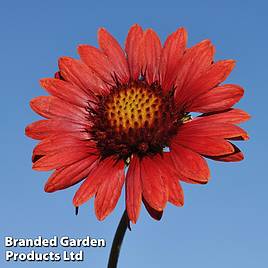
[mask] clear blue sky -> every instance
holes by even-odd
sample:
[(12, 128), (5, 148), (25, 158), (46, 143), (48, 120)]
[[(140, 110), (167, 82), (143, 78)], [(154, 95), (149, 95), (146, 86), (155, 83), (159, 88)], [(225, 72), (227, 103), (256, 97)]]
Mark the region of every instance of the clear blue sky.
[(85, 250), (86, 258), (84, 262), (72, 264), (62, 262), (53, 263), (53, 267), (89, 267), (100, 268), (105, 267), (114, 232), (124, 207), (124, 201), (122, 197), (114, 213), (103, 222), (98, 222), (94, 216), (92, 202), (83, 206), (80, 210), (79, 216), (74, 216), (72, 197), (77, 187), (52, 194), (43, 193), (43, 186), (50, 173), (31, 171), (31, 152), (36, 142), (24, 136), (24, 126), (40, 118), (30, 110), (28, 103), (31, 98), (46, 93), (39, 87), (38, 78), (51, 77), (57, 68), (57, 58), (64, 55), (77, 57), (76, 46), (80, 43), (96, 44), (96, 30), (103, 25), (122, 43), (130, 26), (134, 23), (138, 23), (145, 27), (151, 27), (158, 32), (162, 40), (179, 26), (185, 26), (189, 34), (189, 46), (209, 37), (216, 46), (216, 59), (232, 58), (237, 60), (237, 65), (227, 82), (242, 84), (246, 90), (244, 99), (237, 105), (252, 114), (252, 120), (244, 125), (251, 137), (251, 141), (239, 144), (245, 154), (245, 161), (238, 163), (210, 163), (213, 178), (207, 186), (183, 185), (185, 193), (185, 207), (179, 208), (169, 205), (165, 211), (163, 219), (159, 222), (153, 221), (143, 209), (139, 221), (127, 235), (122, 250), (119, 267), (153, 267), (214, 268), (239, 267), (248, 268), (255, 267), (262, 268), (267, 267), (268, 259), (267, 251), (268, 239), (267, 191), (268, 187), (267, 170), (267, 134), (268, 130), (266, 114), (268, 93), (267, 54), (268, 41), (267, 28), (268, 23), (267, 14), (268, 4), (264, 1), (217, 1), (161, 1), (161, 5), (153, 1), (131, 1), (130, 5), (125, 1), (115, 3), (111, 1), (107, 4), (101, 1), (94, 4), (90, 1), (7, 1), (1, 3), (0, 16), (1, 86), (1, 140), (1, 152), (0, 156), (1, 168), (1, 256), (0, 267), (51, 267), (51, 263), (4, 263), (3, 258), (3, 236), (10, 235), (17, 237), (27, 237), (63, 235), (82, 237), (87, 235), (106, 238), (107, 248)]

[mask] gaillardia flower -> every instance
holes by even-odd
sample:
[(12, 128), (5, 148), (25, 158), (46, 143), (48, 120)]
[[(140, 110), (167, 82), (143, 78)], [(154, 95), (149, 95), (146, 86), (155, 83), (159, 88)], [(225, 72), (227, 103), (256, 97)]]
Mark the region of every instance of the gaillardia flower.
[[(181, 28), (169, 36), (163, 46), (157, 34), (151, 29), (144, 31), (139, 25), (135, 25), (129, 30), (124, 51), (115, 39), (103, 28), (98, 31), (99, 48), (87, 45), (79, 45), (78, 50), (81, 60), (65, 57), (59, 58), (59, 69), (54, 78), (41, 79), (41, 86), (51, 95), (34, 98), (31, 102), (31, 108), (46, 119), (35, 122), (26, 127), (26, 135), (40, 141), (33, 151), (33, 169), (43, 171), (54, 170), (45, 186), (45, 192), (52, 192), (69, 187), (83, 180), (73, 199), (74, 206), (78, 207), (95, 195), (95, 211), (98, 219), (103, 220), (115, 207), (125, 183), (126, 209), (129, 218), (134, 224), (138, 218), (142, 201), (152, 218), (159, 219), (168, 201), (177, 206), (182, 206), (184, 202), (183, 193), (180, 182), (206, 184), (210, 176), (208, 166), (204, 157), (220, 161), (239, 161), (243, 159), (243, 153), (230, 141), (248, 139), (247, 133), (235, 124), (248, 120), (249, 115), (243, 111), (231, 107), (243, 97), (243, 90), (240, 86), (232, 84), (221, 84), (231, 72), (235, 64), (233, 60), (213, 61), (215, 49), (209, 40), (205, 40), (190, 48), (186, 48), (187, 36), (185, 29)], [(191, 112), (198, 113), (195, 117), (191, 116)]]

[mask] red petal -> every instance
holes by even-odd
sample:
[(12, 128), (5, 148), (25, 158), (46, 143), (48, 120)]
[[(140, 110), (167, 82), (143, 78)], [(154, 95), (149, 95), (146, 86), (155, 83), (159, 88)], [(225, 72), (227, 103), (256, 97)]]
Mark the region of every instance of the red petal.
[(60, 72), (63, 77), (66, 81), (70, 82), (84, 90), (86, 93), (90, 93), (90, 92), (94, 94), (100, 95), (108, 93), (109, 91), (106, 84), (85, 64), (82, 61), (78, 60), (68, 57), (63, 57), (59, 59), (59, 66)]
[(83, 147), (83, 146), (88, 150), (91, 148), (92, 153), (97, 153), (96, 147), (95, 143), (88, 140), (82, 140), (82, 139), (70, 134), (71, 133), (60, 133), (62, 134), (57, 134), (49, 137), (43, 140), (35, 147), (34, 151), (34, 155), (43, 155), (64, 151), (71, 147)]
[(210, 176), (210, 174), (208, 166), (205, 160), (198, 154), (182, 146), (175, 143), (172, 143), (171, 148), (171, 156), (178, 172), (182, 174), (184, 176), (193, 180), (205, 183), (207, 182)]
[(79, 182), (89, 175), (88, 174), (92, 171), (91, 170), (96, 167), (97, 156), (92, 155), (82, 160), (70, 165), (66, 167), (55, 171), (50, 177), (47, 182), (45, 186), (45, 191), (48, 192), (52, 192), (64, 189), (69, 187)]
[(139, 216), (141, 206), (142, 194), (141, 178), (140, 167), (140, 162), (138, 157), (134, 156), (132, 157), (127, 173), (126, 178), (126, 206), (129, 219), (132, 223), (136, 223)]
[(78, 48), (78, 52), (80, 56), (82, 61), (88, 66), (104, 81), (110, 84), (114, 84), (114, 80), (112, 76), (115, 71), (114, 67), (105, 54), (97, 48), (87, 45), (79, 45)]
[(249, 139), (249, 138), (246, 132), (241, 128), (235, 125), (227, 123), (215, 123), (212, 121), (206, 120), (205, 117), (199, 117), (197, 118), (184, 124), (180, 127), (179, 132), (181, 136), (189, 136), (187, 135), (198, 137), (224, 138), (225, 139), (241, 139), (245, 140)]
[(162, 178), (163, 178), (168, 189), (168, 201), (177, 206), (182, 206), (184, 203), (184, 198), (183, 191), (178, 180), (182, 175), (177, 173), (169, 153), (163, 153), (162, 155), (158, 155), (154, 156), (154, 162), (155, 160), (158, 164), (159, 169), (159, 173), (161, 173)]
[(177, 75), (176, 83), (175, 100), (179, 107), (181, 106), (189, 96), (188, 91), (190, 87), (190, 84), (194, 82), (199, 77), (210, 67), (213, 61), (213, 58), (215, 51), (214, 47), (209, 40), (204, 40), (186, 51), (184, 55), (180, 64), (180, 70)]
[(181, 186), (179, 180), (174, 177), (166, 177), (166, 181), (168, 186), (169, 192), (169, 196), (168, 201), (176, 206), (183, 206), (184, 202), (184, 197), (183, 190)]
[[(215, 63), (211, 65), (209, 69), (203, 73), (200, 77), (190, 84), (189, 85), (186, 90), (188, 91), (186, 99), (184, 100), (184, 104), (188, 107), (194, 99), (198, 96), (207, 92), (225, 80), (231, 72), (235, 65), (235, 61), (233, 60), (223, 60)], [(188, 109), (185, 110), (188, 111)]]
[[(185, 69), (189, 68), (185, 79), (184, 86), (188, 88), (190, 88), (192, 83), (197, 79), (210, 68), (213, 62), (213, 58), (215, 53), (215, 48), (212, 44), (210, 40), (203, 40), (203, 41), (188, 50), (185, 55), (185, 62), (186, 64)], [(187, 61), (190, 61), (191, 65), (191, 66), (188, 65)], [(181, 67), (184, 68), (184, 66)]]
[(180, 131), (178, 134), (173, 140), (174, 143), (179, 144), (192, 150), (202, 155), (207, 156), (216, 156), (225, 154), (229, 154), (234, 152), (233, 146), (227, 141), (223, 140), (225, 139), (206, 137), (207, 136), (201, 137), (193, 135), (180, 135)]
[(208, 112), (212, 112), (224, 110), (228, 109), (231, 107), (241, 99), (244, 93), (244, 89), (237, 85), (224, 85), (215, 88), (200, 96), (194, 99), (187, 109), (189, 111), (206, 113)]
[(86, 93), (80, 88), (73, 84), (64, 81), (59, 79), (51, 78), (46, 78), (39, 81), (41, 85), (46, 91), (52, 95), (72, 104), (82, 107), (87, 107), (89, 102), (96, 101), (96, 97), (90, 93)]
[(228, 123), (235, 124), (244, 122), (250, 119), (250, 115), (244, 111), (240, 109), (229, 109), (223, 112), (220, 112), (204, 114), (198, 117), (202, 118), (203, 122), (207, 121), (209, 122), (224, 123)]
[(52, 96), (40, 96), (31, 100), (30, 105), (33, 110), (40, 115), (46, 118), (56, 118), (67, 119), (67, 120), (80, 122), (86, 124), (88, 120), (86, 120), (86, 116), (87, 116), (86, 110), (82, 108), (63, 101), (56, 97)]
[(119, 44), (113, 36), (107, 31), (103, 28), (100, 28), (98, 32), (98, 37), (99, 45), (102, 50), (109, 60), (113, 66), (115, 71), (115, 74), (119, 80), (123, 83), (127, 83), (128, 82), (130, 77), (129, 72), (128, 66), (125, 53), (124, 52)]
[(139, 62), (139, 55), (138, 51), (139, 45), (143, 35), (143, 30), (137, 23), (130, 28), (126, 41), (125, 50), (127, 54), (127, 58), (131, 76), (133, 80), (137, 80), (139, 77), (141, 71), (140, 67), (141, 65)]
[(206, 184), (207, 182), (207, 180), (200, 180), (202, 181), (198, 180), (194, 180), (189, 178), (184, 177), (180, 177), (180, 181), (182, 181), (186, 183), (195, 184)]
[(103, 220), (112, 212), (116, 205), (120, 196), (125, 177), (124, 174), (124, 161), (121, 161), (117, 163), (114, 162), (110, 169), (109, 173), (104, 181), (102, 181), (97, 191), (94, 206), (95, 204), (95, 211), (96, 215), (99, 220)]
[[(185, 182), (195, 184), (202, 184), (207, 183), (207, 179), (205, 182), (204, 180), (198, 181), (197, 179), (197, 181), (191, 178), (188, 178), (182, 175), (180, 171), (178, 170), (177, 169), (176, 165), (173, 160), (171, 156), (172, 155), (169, 151), (169, 153), (163, 153), (162, 157), (161, 155), (162, 161), (162, 163), (165, 169), (164, 168), (164, 172), (166, 172), (166, 174), (170, 174), (169, 177), (171, 178), (175, 178), (175, 181), (179, 180)], [(183, 194), (182, 192), (180, 197), (179, 197), (181, 204), (182, 206), (184, 202), (183, 199)], [(169, 201), (171, 202), (170, 199)], [(180, 188), (180, 185), (179, 186)]]
[(141, 176), (143, 196), (150, 206), (156, 210), (161, 211), (163, 210), (166, 204), (168, 197), (168, 191), (164, 181), (159, 170), (157, 162), (153, 161), (150, 157), (144, 157), (141, 162)]
[(27, 126), (25, 130), (25, 134), (31, 138), (39, 140), (44, 139), (51, 135), (54, 135), (58, 133), (72, 133), (72, 135), (76, 135), (86, 139), (90, 135), (84, 130), (88, 127), (81, 124), (64, 120), (54, 119), (51, 120), (40, 120), (33, 123)]
[(159, 38), (153, 30), (149, 29), (144, 32), (144, 33), (143, 37), (140, 43), (139, 52), (139, 63), (141, 64), (140, 68), (145, 75), (146, 79), (149, 84), (152, 84), (154, 81), (159, 80), (159, 66), (161, 51), (161, 43)]
[(179, 65), (186, 48), (187, 38), (187, 31), (183, 28), (179, 28), (176, 32), (172, 33), (167, 39), (162, 50), (160, 61), (160, 65), (159, 69), (162, 89), (165, 92), (171, 89), (175, 81), (178, 74)]
[(94, 196), (98, 189), (101, 183), (107, 179), (109, 180), (113, 175), (113, 174), (117, 172), (117, 169), (115, 165), (115, 161), (110, 157), (103, 160), (100, 160), (96, 167), (89, 175), (86, 179), (81, 185), (75, 195), (73, 199), (73, 205), (77, 207), (81, 205), (87, 201), (93, 196)]
[(33, 169), (35, 170), (42, 171), (46, 171), (60, 168), (69, 165), (85, 158), (88, 157), (91, 150), (88, 149), (83, 146), (79, 146), (81, 147), (73, 147), (67, 148), (63, 151), (58, 152), (49, 154), (42, 157), (33, 164)]
[(163, 214), (163, 210), (160, 211), (156, 210), (149, 205), (143, 197), (143, 202), (146, 209), (150, 216), (154, 219), (158, 221), (161, 220)]
[(217, 161), (230, 162), (236, 162), (240, 161), (244, 159), (243, 153), (240, 151), (238, 147), (233, 144), (232, 145), (234, 148), (234, 153), (226, 155), (221, 156), (209, 157), (210, 158)]

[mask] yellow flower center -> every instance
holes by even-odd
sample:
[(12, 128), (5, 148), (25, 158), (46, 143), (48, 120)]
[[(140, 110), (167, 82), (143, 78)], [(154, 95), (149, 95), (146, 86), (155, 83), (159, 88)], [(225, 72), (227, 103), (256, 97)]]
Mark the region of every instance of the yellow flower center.
[(145, 127), (151, 127), (156, 119), (157, 121), (161, 117), (162, 105), (162, 99), (158, 96), (151, 90), (147, 88), (133, 86), (129, 88), (124, 88), (114, 93), (111, 97), (107, 99), (106, 106), (107, 111), (106, 115), (111, 127), (117, 131), (121, 131), (128, 132), (129, 128), (135, 129), (139, 129)]

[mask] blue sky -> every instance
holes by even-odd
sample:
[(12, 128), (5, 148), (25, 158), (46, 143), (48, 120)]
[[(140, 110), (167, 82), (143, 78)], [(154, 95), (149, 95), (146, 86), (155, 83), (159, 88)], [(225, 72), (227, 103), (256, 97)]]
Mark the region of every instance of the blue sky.
[(67, 266), (105, 268), (114, 232), (124, 208), (124, 201), (122, 197), (113, 214), (103, 222), (98, 222), (94, 215), (92, 202), (83, 206), (80, 210), (79, 216), (75, 217), (71, 199), (78, 186), (49, 195), (42, 190), (49, 173), (31, 171), (31, 152), (36, 142), (24, 136), (24, 127), (29, 123), (40, 118), (30, 110), (28, 103), (32, 97), (46, 94), (37, 83), (40, 78), (52, 76), (57, 68), (57, 58), (64, 55), (77, 57), (76, 46), (81, 43), (96, 45), (96, 32), (99, 27), (106, 27), (122, 44), (129, 28), (133, 23), (140, 23), (144, 28), (151, 27), (158, 32), (162, 40), (172, 31), (181, 26), (187, 27), (190, 46), (208, 37), (216, 46), (216, 59), (234, 58), (238, 63), (227, 81), (242, 85), (245, 89), (245, 98), (236, 106), (244, 109), (252, 115), (252, 119), (243, 125), (251, 137), (251, 141), (239, 144), (245, 154), (245, 161), (238, 163), (219, 163), (209, 162), (212, 175), (210, 183), (204, 186), (183, 184), (185, 195), (185, 207), (179, 208), (169, 205), (165, 211), (163, 219), (159, 222), (153, 221), (143, 209), (139, 221), (127, 235), (123, 245), (118, 267), (182, 267), (187, 268), (198, 267), (216, 268), (235, 267), (266, 267), (268, 260), (267, 250), (268, 238), (267, 191), (268, 185), (267, 174), (267, 124), (266, 113), (268, 93), (267, 56), (268, 39), (267, 30), (267, 1), (222, 1), (218, 4), (213, 1), (163, 1), (160, 5), (151, 0), (146, 2), (134, 1), (129, 6), (126, 2), (92, 3), (88, 1), (48, 1), (7, 1), (1, 3), (0, 17), (1, 85), (1, 153), (0, 157), (1, 167), (1, 254), (0, 267), (51, 267), (49, 263), (7, 263), (3, 261), (4, 251), (3, 240), (6, 235), (17, 237), (35, 237), (39, 235), (46, 237), (67, 235), (71, 237), (83, 237), (87, 235), (107, 239), (107, 247), (98, 249), (85, 249), (85, 262), (72, 264), (61, 262), (52, 264), (58, 268)]

